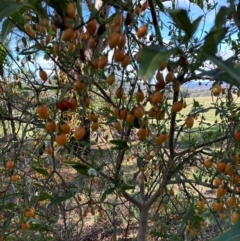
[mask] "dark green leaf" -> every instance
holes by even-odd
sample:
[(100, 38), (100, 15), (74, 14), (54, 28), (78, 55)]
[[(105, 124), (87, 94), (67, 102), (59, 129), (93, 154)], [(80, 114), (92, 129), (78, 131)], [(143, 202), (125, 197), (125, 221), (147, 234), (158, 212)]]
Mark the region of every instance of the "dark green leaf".
[(89, 177), (88, 170), (90, 168), (85, 165), (80, 163), (78, 163), (64, 162), (64, 164), (72, 166), (77, 172), (81, 174)]
[(170, 9), (168, 11), (171, 17), (178, 28), (183, 30), (186, 34), (189, 39), (192, 37), (192, 25), (187, 13), (187, 11), (183, 9)]
[(79, 15), (82, 20), (82, 1), (78, 0), (77, 0), (76, 4), (77, 8), (78, 15)]
[(22, 37), (22, 41), (24, 45), (25, 48), (27, 45), (27, 41), (25, 37)]
[(108, 189), (103, 192), (105, 193), (103, 193), (101, 198), (100, 201), (103, 202), (106, 198), (106, 196), (112, 193), (113, 193), (116, 188), (116, 186), (113, 187)]
[(5, 19), (2, 25), (2, 30), (1, 37), (3, 43), (6, 39), (8, 35), (12, 30), (14, 28), (14, 24), (7, 18), (8, 19)]
[(26, 4), (24, 5), (27, 7), (35, 11), (38, 15), (42, 17), (46, 17), (47, 15), (42, 5), (41, 6), (41, 1), (37, 0), (28, 0)]
[(210, 240), (211, 241), (239, 241), (240, 239), (240, 218), (237, 223), (230, 229), (217, 237)]
[(160, 11), (164, 12), (165, 9), (163, 3), (158, 0), (156, 0), (156, 3), (160, 10)]
[(240, 15), (240, 1), (237, 6), (237, 13), (239, 17)]
[[(221, 70), (226, 71), (233, 80), (232, 84), (239, 86), (240, 86), (240, 82), (239, 78), (240, 74), (240, 69), (238, 65), (233, 65), (233, 64), (222, 60), (216, 57), (209, 55), (205, 53), (205, 56), (217, 65)], [(228, 79), (224, 79), (225, 82), (228, 82)]]
[(111, 147), (111, 149), (116, 150), (129, 149), (128, 144), (127, 146), (127, 141), (119, 140), (111, 140), (110, 142), (116, 146)]
[(49, 176), (49, 174), (45, 169), (39, 168), (37, 167), (32, 165), (33, 170), (45, 176)]
[(2, 227), (3, 233), (6, 233), (9, 229), (11, 222), (12, 216), (10, 215), (4, 222)]
[(40, 197), (36, 196), (34, 196), (34, 199), (37, 200), (38, 198), (39, 201), (43, 201), (49, 199), (53, 198), (52, 197), (49, 193), (45, 192), (43, 192)]
[(131, 185), (123, 184), (118, 187), (120, 192), (122, 192), (128, 190), (133, 189), (133, 186)]
[(3, 18), (7, 17), (11, 15), (15, 12), (20, 10), (23, 6), (24, 8), (25, 3), (24, 2), (20, 3), (18, 3), (11, 1), (1, 1), (0, 16), (0, 23), (3, 19)]
[(17, 206), (15, 203), (9, 203), (5, 205), (0, 208), (1, 210), (10, 209), (8, 210), (13, 210), (13, 208)]
[(218, 29), (219, 30), (221, 29), (224, 24), (225, 26), (225, 24), (227, 20), (228, 15), (232, 12), (232, 9), (228, 7), (222, 6), (219, 10), (216, 16), (214, 28)]
[(198, 27), (200, 22), (202, 19), (203, 15), (200, 16), (192, 22), (191, 30), (191, 34), (193, 37), (193, 35), (196, 31)]
[(139, 75), (140, 77), (149, 80), (147, 81), (151, 81), (152, 77), (154, 73), (159, 67), (162, 63), (163, 62), (167, 60), (175, 51), (175, 49), (166, 50), (160, 46), (154, 45), (150, 46), (147, 46), (143, 48), (142, 57), (141, 55), (140, 62)]
[(54, 197), (50, 199), (51, 201), (48, 206), (48, 208), (53, 207), (51, 206), (58, 205), (60, 203), (65, 201), (71, 198), (72, 198), (72, 193), (66, 193), (64, 196), (60, 197)]

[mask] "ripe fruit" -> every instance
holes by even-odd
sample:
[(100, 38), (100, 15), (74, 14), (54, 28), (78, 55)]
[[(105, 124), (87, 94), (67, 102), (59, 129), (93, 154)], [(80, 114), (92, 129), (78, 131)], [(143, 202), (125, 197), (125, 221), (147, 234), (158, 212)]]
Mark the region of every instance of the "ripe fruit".
[(147, 34), (148, 28), (148, 26), (146, 25), (141, 26), (137, 31), (137, 34), (138, 38), (142, 38), (143, 37)]
[(95, 122), (97, 120), (97, 116), (92, 112), (91, 112), (88, 117), (89, 120), (93, 122)]
[(124, 89), (121, 87), (120, 87), (116, 89), (115, 93), (115, 97), (118, 99), (122, 98), (122, 97), (124, 93)]
[(140, 127), (137, 133), (138, 136), (140, 140), (142, 140), (146, 139), (147, 135), (148, 135), (148, 131), (147, 128), (143, 127)]
[(235, 209), (237, 204), (237, 200), (235, 196), (231, 196), (228, 201), (229, 206), (233, 209)]
[(142, 118), (144, 114), (144, 110), (139, 106), (135, 106), (137, 107), (134, 107), (132, 113), (133, 111), (134, 116), (138, 119), (141, 119)]
[(88, 108), (89, 108), (91, 103), (91, 101), (89, 97), (87, 96), (86, 95), (84, 99), (85, 107)]
[(220, 178), (216, 178), (214, 181), (214, 185), (216, 186), (220, 186), (222, 184), (222, 180)]
[(53, 120), (48, 120), (46, 123), (46, 129), (50, 132), (56, 132), (57, 128), (56, 122)]
[(41, 104), (42, 105), (38, 105), (37, 109), (36, 107), (36, 112), (39, 116), (41, 119), (47, 119), (48, 117), (48, 113), (49, 115), (48, 110), (48, 109), (45, 105)]
[(141, 7), (138, 5), (137, 5), (134, 10), (135, 14), (139, 16), (141, 12)]
[(121, 62), (122, 61), (124, 57), (124, 53), (123, 50), (117, 49), (114, 51), (114, 53), (113, 57), (115, 62)]
[(158, 91), (159, 91), (165, 88), (166, 84), (164, 80), (162, 78), (160, 81), (159, 79), (155, 85), (155, 90)]
[(222, 90), (221, 85), (219, 84), (217, 84), (213, 86), (212, 90), (212, 94), (215, 96), (219, 96)]
[(96, 43), (94, 38), (90, 37), (92, 38), (90, 38), (88, 44), (89, 42), (89, 47), (92, 48), (94, 48)]
[(75, 131), (74, 135), (76, 140), (82, 140), (86, 132), (85, 127), (79, 126), (81, 127), (78, 127)]
[(139, 88), (137, 94), (136, 92), (135, 97), (138, 102), (142, 102), (144, 99), (144, 95), (143, 91)]
[(74, 83), (73, 88), (75, 91), (79, 91), (84, 89), (84, 85), (80, 80), (76, 80)]
[(87, 31), (88, 32), (90, 36), (93, 36), (95, 33), (97, 29), (97, 23), (96, 19), (93, 19), (88, 22), (86, 27)]
[(46, 81), (48, 78), (47, 74), (40, 66), (39, 74), (40, 78), (44, 81)]
[(183, 102), (182, 101), (178, 101), (173, 104), (171, 109), (172, 113), (176, 113), (181, 111), (183, 107)]
[(27, 218), (29, 218), (34, 217), (35, 213), (35, 211), (34, 207), (29, 208), (31, 209), (25, 211), (24, 213)]
[(11, 176), (11, 181), (14, 182), (18, 182), (16, 181), (20, 180), (20, 176), (16, 174)]
[(121, 38), (120, 34), (117, 32), (115, 32), (111, 34), (108, 41), (108, 46), (109, 44), (110, 49), (112, 49), (116, 47), (120, 44)]
[(148, 1), (146, 1), (142, 4), (141, 9), (142, 12), (146, 10), (148, 6)]
[(130, 55), (125, 55), (122, 60), (121, 66), (124, 68), (128, 65), (129, 65), (129, 64), (131, 60), (131, 59)]
[(223, 206), (221, 202), (216, 201), (212, 204), (214, 205), (212, 206), (214, 211), (217, 212), (218, 212), (222, 209), (222, 205)]
[(162, 71), (167, 67), (168, 63), (167, 59), (166, 61), (165, 61), (159, 66), (159, 70)]
[(126, 121), (128, 124), (132, 124), (134, 122), (135, 118), (135, 116), (130, 112), (129, 111), (126, 117)]
[(91, 126), (91, 130), (94, 132), (95, 131), (97, 131), (99, 126), (97, 121), (96, 121), (94, 122), (93, 122)]
[(57, 103), (57, 109), (58, 109), (63, 112), (64, 111), (66, 111), (70, 109), (71, 105), (68, 100), (64, 99), (60, 101)]
[(122, 15), (120, 12), (118, 13), (114, 16), (113, 23), (114, 26), (120, 26), (122, 22)]
[(67, 5), (66, 10), (67, 15), (71, 18), (74, 18), (75, 14), (75, 6), (73, 2), (69, 2)]
[(208, 159), (204, 161), (204, 167), (208, 169), (209, 168), (211, 168), (213, 164), (212, 160)]
[(188, 116), (185, 121), (185, 123), (187, 127), (187, 128), (191, 129), (193, 126), (194, 122), (194, 118), (192, 116)]
[(234, 172), (234, 168), (233, 164), (229, 162), (229, 163), (226, 164), (225, 169), (224, 171), (226, 175), (232, 176)]
[(72, 97), (71, 97), (69, 101), (70, 105), (70, 110), (75, 111), (77, 109), (78, 105), (78, 104), (77, 100), (75, 96), (74, 96)]
[(62, 33), (61, 40), (65, 42), (71, 41), (73, 38), (75, 33), (73, 29), (74, 28), (69, 28), (65, 29)]
[(104, 69), (104, 67), (106, 67), (108, 63), (108, 57), (105, 55), (101, 56), (101, 57), (98, 62), (98, 68), (100, 69)]
[(226, 164), (226, 163), (222, 161), (218, 161), (216, 167), (216, 168), (219, 172), (223, 172), (225, 170)]
[(9, 160), (8, 162), (7, 160), (6, 167), (8, 169), (12, 169), (14, 167), (15, 163), (13, 160)]
[(234, 133), (235, 140), (238, 142), (240, 141), (240, 130), (236, 130)]
[(63, 133), (59, 133), (61, 134), (57, 134), (55, 137), (55, 141), (60, 145), (65, 145), (67, 142), (67, 138), (65, 134)]
[(69, 134), (71, 130), (70, 126), (65, 122), (61, 122), (63, 123), (60, 123), (59, 128), (61, 132), (65, 134)]
[(162, 93), (160, 92), (156, 92), (156, 93), (152, 95), (151, 99), (151, 103), (154, 105), (158, 104), (163, 102), (164, 97)]
[(238, 221), (239, 217), (239, 213), (236, 211), (235, 211), (232, 213), (231, 220), (234, 224)]
[(126, 41), (126, 37), (124, 33), (123, 33), (121, 34), (120, 35), (120, 40), (118, 44), (117, 45), (119, 49), (122, 49), (125, 45)]
[(119, 119), (121, 120), (125, 120), (126, 118), (128, 113), (126, 109), (124, 108), (123, 108), (119, 110)]
[(114, 124), (115, 129), (120, 133), (122, 129), (121, 124), (119, 121), (116, 121)]
[(175, 77), (173, 72), (172, 71), (168, 72), (168, 73), (165, 78), (166, 83), (169, 83), (173, 81)]
[(25, 230), (30, 230), (30, 224), (27, 222), (23, 222), (22, 225), (22, 229)]
[(164, 131), (165, 132), (161, 132), (158, 137), (158, 140), (163, 143), (163, 142), (167, 141), (168, 137), (168, 133)]
[(198, 200), (197, 205), (197, 206), (200, 212), (201, 211), (202, 212), (204, 210), (205, 204), (204, 200)]
[(49, 155), (51, 155), (53, 151), (51, 146), (47, 146), (49, 147), (46, 147), (46, 153)]
[(223, 197), (227, 192), (227, 188), (223, 186), (219, 186), (217, 190), (217, 198)]
[(68, 45), (68, 51), (71, 53), (73, 53), (75, 49), (75, 47), (74, 43), (71, 43), (71, 41)]
[(110, 74), (107, 79), (107, 81), (108, 85), (112, 85), (115, 81), (115, 75), (114, 74)]

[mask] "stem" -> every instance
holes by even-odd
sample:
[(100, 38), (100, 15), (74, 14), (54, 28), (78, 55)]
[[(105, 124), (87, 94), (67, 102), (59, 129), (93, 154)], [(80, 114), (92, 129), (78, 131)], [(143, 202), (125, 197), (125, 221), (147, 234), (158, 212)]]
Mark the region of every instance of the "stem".
[(147, 227), (148, 213), (149, 209), (146, 205), (142, 205), (140, 209), (139, 225), (138, 230), (137, 241), (146, 241)]

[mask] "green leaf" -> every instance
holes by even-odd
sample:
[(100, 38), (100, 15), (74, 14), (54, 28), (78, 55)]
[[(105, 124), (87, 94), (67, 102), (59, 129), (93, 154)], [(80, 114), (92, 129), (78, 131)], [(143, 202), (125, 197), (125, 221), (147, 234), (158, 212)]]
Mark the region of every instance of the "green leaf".
[(201, 20), (202, 20), (203, 15), (200, 16), (192, 22), (192, 27), (191, 32), (192, 36), (196, 31), (199, 25)]
[(37, 0), (28, 0), (28, 2), (24, 5), (27, 7), (31, 9), (36, 12), (39, 16), (44, 17), (48, 16), (47, 15), (41, 3), (41, 1)]
[(45, 176), (49, 176), (49, 174), (45, 169), (39, 168), (37, 167), (32, 165), (33, 170)]
[(49, 199), (53, 198), (52, 197), (49, 193), (45, 192), (43, 192), (39, 198), (40, 199), (38, 199), (38, 196), (39, 195), (37, 195), (33, 197), (36, 201), (37, 199), (40, 200), (38, 201), (43, 201)]
[(214, 27), (219, 30), (220, 30), (225, 23), (226, 23), (228, 15), (232, 12), (232, 9), (229, 7), (222, 6), (219, 10), (217, 14), (215, 19), (215, 23)]
[(4, 222), (2, 227), (3, 233), (6, 233), (9, 229), (11, 222), (12, 216), (10, 215)]
[(187, 13), (187, 11), (183, 9), (169, 9), (168, 12), (176, 25), (178, 28), (183, 30), (186, 34), (189, 39), (192, 37), (192, 25)]
[(108, 189), (103, 192), (105, 193), (103, 193), (101, 198), (100, 201), (103, 202), (106, 198), (106, 196), (112, 193), (113, 193), (116, 188), (116, 186), (113, 187)]
[(82, 20), (82, 1), (78, 0), (77, 0), (76, 5), (78, 14)]
[[(226, 71), (229, 76), (233, 79), (231, 82), (233, 84), (239, 86), (240, 84), (239, 75), (240, 77), (240, 69), (238, 65), (233, 65), (233, 64), (222, 60), (216, 57), (209, 55), (205, 53), (204, 55), (218, 66), (221, 70)], [(229, 80), (228, 79), (224, 79), (225, 82), (229, 82)]]
[(237, 223), (230, 229), (217, 237), (214, 238), (209, 241), (239, 241), (240, 239), (240, 218)]
[(63, 196), (61, 197), (54, 197), (50, 199), (51, 201), (48, 206), (48, 208), (49, 208), (60, 203), (65, 201), (71, 198), (72, 198), (72, 193), (68, 193)]
[(166, 50), (160, 46), (154, 45), (150, 46), (147, 46), (143, 48), (142, 57), (141, 55), (140, 61), (139, 76), (142, 78), (148, 79), (150, 82), (154, 73), (159, 67), (163, 61), (167, 60), (175, 51), (175, 49)]
[(127, 145), (127, 141), (121, 140), (111, 140), (110, 142), (116, 146), (111, 147), (112, 150), (118, 150), (129, 149), (129, 146)]
[(133, 189), (133, 186), (132, 185), (122, 184), (122, 185), (118, 187), (120, 192), (122, 192), (128, 190)]
[(90, 177), (90, 174), (89, 176), (88, 171), (89, 167), (83, 164), (79, 163), (64, 162), (64, 164), (72, 166), (77, 172), (83, 175)]
[(14, 28), (14, 24), (7, 18), (8, 19), (5, 19), (2, 25), (2, 29), (1, 40), (3, 42), (6, 40), (7, 36), (12, 30)]
[(1, 1), (0, 16), (0, 23), (3, 19), (3, 18), (7, 17), (11, 15), (15, 12), (20, 10), (23, 6), (24, 8), (25, 3), (24, 2), (20, 3), (18, 3), (10, 1)]
[(156, 3), (160, 10), (160, 11), (164, 12), (165, 8), (163, 4), (163, 3), (158, 0), (156, 0)]

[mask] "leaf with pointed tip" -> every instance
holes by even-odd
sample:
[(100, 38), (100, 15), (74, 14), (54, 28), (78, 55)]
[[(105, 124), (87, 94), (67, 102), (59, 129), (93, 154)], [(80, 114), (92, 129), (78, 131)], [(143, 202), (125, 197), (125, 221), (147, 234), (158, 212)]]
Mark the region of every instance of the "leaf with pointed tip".
[[(240, 74), (240, 70), (239, 66), (233, 64), (222, 60), (214, 56), (209, 55), (205, 53), (204, 54), (208, 60), (209, 59), (216, 64), (219, 68), (227, 73), (232, 79), (231, 84), (233, 84), (237, 86), (240, 86), (240, 82), (239, 78)], [(224, 80), (222, 81), (228, 82), (227, 78), (226, 80)]]
[(225, 232), (220, 235), (219, 236), (212, 239), (209, 241), (239, 241), (240, 239), (240, 218), (238, 221), (232, 228)]
[(149, 81), (151, 81), (153, 75), (156, 70), (158, 69), (162, 62), (166, 61), (175, 51), (176, 49), (172, 48), (174, 49), (167, 50), (161, 47), (162, 46), (153, 45), (151, 46), (147, 46), (143, 48), (142, 53), (140, 60), (139, 76), (142, 78), (146, 79)]
[(25, 3), (23, 2), (19, 3), (7, 1), (1, 1), (0, 16), (0, 23), (3, 19), (3, 18), (7, 17), (11, 15), (15, 12), (20, 10), (21, 8), (25, 6)]
[(1, 42), (5, 41), (8, 35), (12, 30), (14, 28), (14, 24), (7, 18), (8, 19), (5, 19), (2, 25), (1, 41), (3, 41)]
[(178, 28), (183, 30), (186, 34), (189, 39), (192, 37), (192, 25), (187, 13), (187, 11), (183, 9), (169, 9), (168, 12), (176, 25)]

